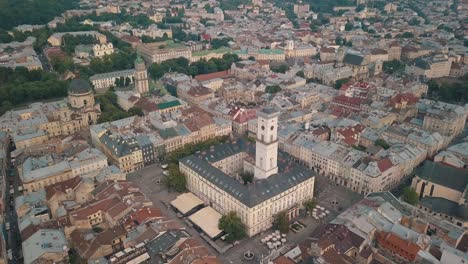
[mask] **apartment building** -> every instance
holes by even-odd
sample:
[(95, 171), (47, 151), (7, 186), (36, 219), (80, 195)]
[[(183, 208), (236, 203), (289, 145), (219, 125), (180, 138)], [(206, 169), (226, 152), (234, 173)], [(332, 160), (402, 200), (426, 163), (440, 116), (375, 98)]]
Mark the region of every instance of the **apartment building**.
[(406, 67), (406, 72), (417, 76), (421, 76), (429, 79), (434, 78), (438, 78), (442, 77), (449, 76), (451, 67), (452, 61), (443, 55), (434, 55), (436, 56), (417, 57), (411, 65)]
[(329, 141), (321, 141), (324, 139), (315, 135), (313, 133), (301, 133), (286, 140), (283, 144), (282, 148), (287, 152), (302, 162), (308, 167), (328, 177), (333, 181), (354, 191), (363, 194), (379, 191), (388, 190), (395, 186), (426, 158), (427, 152), (421, 148), (405, 144), (398, 144), (393, 146), (389, 149), (379, 153), (379, 156), (372, 156), (367, 153), (360, 151)]
[(116, 165), (124, 172), (131, 172), (153, 162), (157, 159), (163, 159), (165, 155), (188, 144), (193, 144), (213, 138), (229, 135), (232, 130), (232, 125), (230, 121), (219, 117), (215, 117), (199, 108), (193, 107), (182, 108), (169, 112), (164, 112), (154, 111), (143, 117), (132, 117), (107, 123), (96, 125), (91, 127), (91, 137), (94, 144), (109, 158), (110, 162)]
[(449, 141), (446, 137), (442, 136), (437, 132), (431, 133), (421, 129), (402, 124), (403, 125), (393, 125), (388, 127), (383, 133), (381, 137), (386, 141), (390, 143), (407, 143), (427, 150), (428, 156), (432, 156), (440, 150), (448, 145)]
[(19, 175), (22, 181), (24, 192), (27, 193), (34, 192), (51, 185), (68, 180), (77, 176), (80, 176), (93, 178), (100, 171), (107, 166), (107, 159), (98, 149), (86, 148), (86, 149), (67, 155), (63, 155), (55, 153), (36, 157), (33, 156), (27, 157), (19, 168)]
[(444, 102), (438, 101), (434, 101), (426, 99), (420, 99), (416, 105), (419, 114), (425, 115), (424, 116), (422, 128), (427, 131), (436, 132), (446, 137), (452, 138), (458, 135), (463, 132), (468, 114), (468, 109), (458, 105), (450, 104)]

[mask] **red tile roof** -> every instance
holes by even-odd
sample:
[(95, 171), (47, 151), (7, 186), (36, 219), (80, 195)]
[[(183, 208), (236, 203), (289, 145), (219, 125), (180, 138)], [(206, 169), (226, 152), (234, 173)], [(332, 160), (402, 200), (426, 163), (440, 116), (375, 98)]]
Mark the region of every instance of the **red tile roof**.
[(413, 261), (418, 253), (422, 249), (418, 245), (409, 241), (403, 239), (392, 233), (380, 232), (377, 236), (377, 240), (380, 246), (387, 249), (400, 256), (408, 260)]
[(127, 230), (129, 226), (138, 225), (154, 220), (159, 219), (164, 217), (162, 214), (160, 209), (153, 207), (143, 207), (145, 208), (141, 208), (137, 211), (130, 214), (126, 220), (124, 224), (124, 225)]
[(379, 169), (382, 173), (386, 171), (392, 167), (393, 167), (393, 163), (389, 160), (391, 159), (386, 158), (384, 159), (383, 159), (377, 162), (378, 167)]
[(214, 73), (203, 74), (195, 76), (195, 79), (200, 82), (201, 82), (217, 78), (224, 78), (230, 75), (230, 70), (224, 70), (226, 71), (212, 72)]
[(60, 182), (50, 185), (45, 188), (46, 194), (46, 199), (48, 200), (53, 197), (56, 193), (65, 193), (67, 189), (75, 189), (81, 182), (81, 177), (77, 176), (76, 177)]
[(275, 264), (295, 264), (295, 262), (294, 262), (288, 258), (284, 256), (281, 256), (277, 258), (272, 262)]

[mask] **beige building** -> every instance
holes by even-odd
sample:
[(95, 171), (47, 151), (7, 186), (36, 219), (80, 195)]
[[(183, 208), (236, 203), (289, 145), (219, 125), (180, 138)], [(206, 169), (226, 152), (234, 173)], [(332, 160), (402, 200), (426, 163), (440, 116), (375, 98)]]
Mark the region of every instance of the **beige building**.
[(466, 215), (468, 208), (466, 199), (468, 192), (468, 171), (465, 169), (461, 169), (429, 161), (425, 161), (423, 165), (417, 170), (411, 186), (419, 194), (419, 207), (425, 212), (449, 221), (463, 227), (468, 227), (468, 219)]
[[(122, 171), (127, 173), (141, 168), (145, 165), (142, 160), (147, 159), (164, 158), (166, 154), (178, 149), (188, 144), (194, 144), (217, 137), (225, 136), (230, 134), (232, 130), (232, 125), (230, 121), (222, 118), (214, 117), (199, 108), (193, 107), (185, 109), (180, 107), (181, 118), (176, 119), (170, 119), (171, 113), (160, 113), (157, 111), (153, 112), (146, 116), (142, 117), (135, 116), (108, 123), (99, 124), (91, 127), (91, 137), (94, 144), (109, 158), (110, 162), (119, 167)], [(149, 142), (144, 145), (135, 139), (142, 134), (148, 136)], [(135, 129), (139, 128), (138, 136)]]
[(388, 190), (395, 186), (407, 175), (426, 158), (426, 150), (408, 145), (399, 144), (394, 146), (385, 153), (386, 155), (382, 157), (371, 159), (367, 153), (349, 148), (330, 141), (321, 141), (315, 134), (302, 134), (302, 135), (291, 137), (282, 144), (282, 148), (290, 154), (303, 162), (308, 167), (326, 176), (336, 183), (344, 186), (354, 191), (365, 195), (369, 193)]
[(317, 54), (317, 50), (313, 45), (305, 43), (301, 43), (297, 44), (292, 40), (288, 40), (283, 44), (285, 45), (280, 45), (278, 48), (284, 49), (285, 57), (288, 58), (305, 57), (309, 57), (313, 56)]
[(62, 158), (57, 158), (53, 155), (46, 155), (38, 157), (28, 157), (18, 169), (25, 193), (34, 192), (51, 185), (65, 181), (77, 176), (80, 176), (93, 178), (99, 171), (108, 166), (106, 156), (96, 149), (87, 148), (70, 156)]
[(438, 78), (442, 77), (449, 76), (452, 62), (450, 59), (444, 57), (444, 55), (435, 55), (437, 56), (424, 57), (420, 57), (415, 59), (412, 65), (406, 67), (406, 72), (418, 76), (422, 76), (428, 78)]
[(0, 119), (0, 129), (11, 134), (13, 138), (17, 138), (19, 147), (28, 147), (45, 142), (47, 136), (49, 138), (60, 136), (66, 136), (71, 135), (88, 127), (96, 122), (100, 114), (100, 105), (95, 102), (93, 91), (90, 86), (86, 81), (76, 79), (71, 82), (68, 91), (68, 97), (66, 100), (47, 103), (35, 103), (30, 105), (29, 108), (7, 112)]
[[(241, 140), (215, 146), (207, 152), (203, 152), (181, 159), (179, 163), (179, 169), (187, 178), (187, 188), (194, 194), (221, 214), (226, 214), (232, 211), (236, 212), (246, 226), (248, 236), (253, 236), (271, 227), (275, 215), (282, 211), (286, 212), (289, 218), (298, 217), (299, 209), (305, 201), (313, 198), (314, 188), (314, 173), (299, 165), (288, 165), (286, 154), (277, 152), (277, 119), (278, 113), (271, 109), (267, 108), (257, 112), (259, 117), (257, 139), (255, 148), (251, 143)], [(239, 174), (243, 172), (254, 173), (253, 183), (245, 185), (241, 182)]]
[(51, 213), (53, 218), (59, 217), (58, 210), (60, 207), (64, 207), (64, 202), (72, 202), (78, 204), (76, 205), (82, 204), (91, 200), (91, 193), (94, 189), (94, 182), (89, 180), (83, 180), (78, 176), (77, 176), (68, 180), (50, 185), (45, 188), (47, 205)]
[(142, 44), (136, 47), (138, 51), (147, 63), (151, 64), (155, 63), (159, 63), (167, 60), (182, 57), (186, 58), (190, 61), (192, 57), (192, 53), (189, 47), (177, 46), (171, 47), (165, 42), (160, 43), (154, 43)]
[(420, 99), (417, 105), (418, 112), (424, 115), (423, 124), (423, 129), (428, 131), (437, 132), (446, 137), (452, 138), (458, 135), (463, 132), (468, 114), (468, 109), (458, 105), (450, 104), (438, 101), (434, 101), (426, 99)]
[(116, 80), (121, 78), (125, 79), (129, 78), (130, 80), (130, 84), (132, 84), (134, 79), (135, 71), (134, 69), (130, 69), (128, 70), (116, 71), (112, 72), (97, 74), (94, 75), (89, 78), (93, 86), (96, 90), (98, 92), (106, 91), (108, 87), (116, 86)]
[(204, 9), (189, 9), (185, 11), (185, 16), (187, 17), (194, 18), (198, 18), (209, 19), (219, 21), (224, 21), (224, 12), (218, 7), (214, 7), (213, 13), (208, 12)]
[(106, 44), (107, 42), (107, 37), (103, 34), (100, 33), (96, 31), (79, 31), (75, 32), (65, 32), (55, 33), (51, 35), (48, 39), (48, 41), (50, 45), (60, 47), (62, 43), (62, 40), (63, 36), (67, 35), (78, 36), (84, 36), (89, 35), (95, 37), (97, 41), (98, 40), (100, 44)]
[(95, 44), (93, 47), (93, 53), (94, 57), (102, 57), (106, 55), (110, 55), (114, 53), (114, 48), (112, 43), (110, 41), (109, 43), (99, 44)]

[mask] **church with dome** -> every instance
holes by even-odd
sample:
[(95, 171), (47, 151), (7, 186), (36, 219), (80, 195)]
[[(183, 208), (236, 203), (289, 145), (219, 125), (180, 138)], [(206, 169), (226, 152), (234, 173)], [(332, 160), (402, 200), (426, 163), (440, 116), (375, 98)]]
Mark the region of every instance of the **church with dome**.
[(87, 81), (80, 79), (75, 79), (70, 82), (68, 89), (68, 96), (62, 100), (50, 102), (39, 102), (30, 104), (27, 108), (9, 111), (0, 117), (0, 130), (9, 133), (19, 148), (32, 146), (36, 144), (41, 144), (52, 138), (62, 136), (68, 136), (82, 130), (86, 129), (91, 125), (96, 123), (101, 113), (100, 106), (95, 100), (93, 90)]
[(100, 105), (95, 102), (94, 92), (89, 83), (81, 79), (76, 79), (71, 81), (70, 86), (69, 84), (67, 103), (69, 110), (63, 112), (69, 114), (60, 118), (65, 122), (72, 120), (75, 124), (74, 123), (75, 130), (80, 130), (83, 128), (96, 123), (99, 117), (100, 113)]

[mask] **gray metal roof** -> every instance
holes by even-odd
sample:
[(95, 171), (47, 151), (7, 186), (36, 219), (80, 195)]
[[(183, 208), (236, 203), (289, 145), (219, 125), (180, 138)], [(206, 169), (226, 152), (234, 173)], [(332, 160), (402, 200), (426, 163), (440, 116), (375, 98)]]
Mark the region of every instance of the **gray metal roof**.
[(239, 140), (233, 143), (227, 143), (218, 145), (206, 152), (200, 153), (183, 158), (179, 162), (190, 168), (219, 188), (224, 190), (248, 207), (253, 207), (315, 176), (314, 172), (309, 170), (303, 166), (293, 163), (287, 154), (283, 152), (279, 152), (278, 163), (279, 173), (262, 180), (255, 180), (253, 184), (245, 185), (208, 163), (213, 162), (235, 154), (241, 152), (250, 152), (254, 149), (252, 144), (247, 143), (243, 140)]
[(436, 163), (426, 160), (420, 168), (416, 171), (416, 175), (420, 178), (458, 191), (463, 192), (468, 184), (468, 171), (464, 169), (460, 169), (448, 166), (443, 165), (439, 163)]
[(70, 93), (77, 94), (87, 93), (91, 91), (92, 90), (91, 87), (88, 82), (82, 79), (76, 79), (72, 80), (69, 86), (68, 90)]

